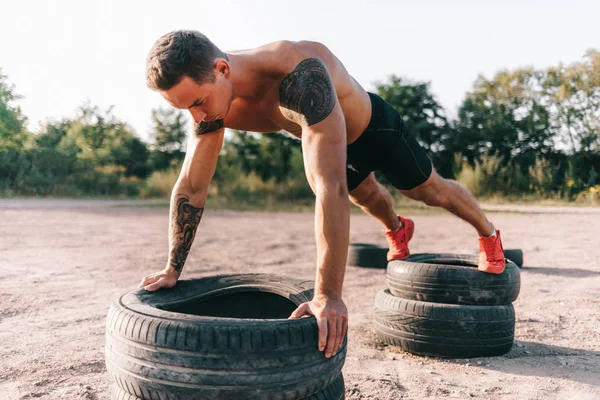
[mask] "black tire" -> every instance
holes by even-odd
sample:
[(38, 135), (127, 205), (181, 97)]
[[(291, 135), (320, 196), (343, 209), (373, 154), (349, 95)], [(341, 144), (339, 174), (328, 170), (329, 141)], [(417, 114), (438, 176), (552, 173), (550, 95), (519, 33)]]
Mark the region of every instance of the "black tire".
[(179, 400), (196, 399), (301, 399), (322, 391), (338, 378), (345, 360), (347, 339), (338, 353), (328, 360), (317, 348), (318, 332), (315, 317), (287, 320), (288, 316), (298, 305), (311, 299), (313, 294), (313, 282), (266, 274), (246, 274), (217, 276), (201, 279), (179, 281), (175, 288), (153, 292), (137, 290), (121, 296), (116, 304), (111, 305), (107, 318), (106, 333), (106, 365), (110, 377), (124, 392), (144, 399)]
[(483, 273), (477, 269), (477, 256), (473, 255), (423, 253), (425, 254), (415, 254), (404, 260), (395, 260), (390, 262), (387, 269), (388, 283), (390, 291), (393, 295), (401, 298), (439, 303), (475, 305), (502, 305), (509, 304), (516, 300), (520, 291), (520, 271), (514, 263), (507, 261), (505, 271), (501, 274), (495, 274)]
[[(334, 382), (321, 391), (308, 397), (304, 398), (304, 400), (345, 400), (345, 388), (343, 376), (341, 373)], [(114, 384), (112, 394), (112, 400), (146, 400), (130, 394)]]
[(515, 264), (519, 267), (523, 267), (524, 259), (523, 253), (522, 249), (505, 249), (504, 252), (505, 258), (509, 260)]
[(349, 244), (348, 252), (347, 265), (354, 266), (385, 269), (387, 265), (387, 259), (386, 257), (388, 249), (371, 244), (357, 243)]
[(464, 358), (498, 356), (509, 352), (514, 342), (515, 313), (512, 304), (497, 306), (474, 306), (441, 304), (403, 299), (393, 296), (386, 288), (377, 294), (375, 302), (375, 331), (379, 339), (384, 343), (399, 347), (412, 354), (448, 358)]

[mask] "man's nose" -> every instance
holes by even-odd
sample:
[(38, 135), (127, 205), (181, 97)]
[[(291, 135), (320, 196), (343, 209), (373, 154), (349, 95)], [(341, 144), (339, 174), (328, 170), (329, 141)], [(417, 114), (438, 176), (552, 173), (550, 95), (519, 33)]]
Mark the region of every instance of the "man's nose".
[(190, 109), (190, 112), (192, 116), (195, 123), (197, 124), (203, 121), (204, 119), (207, 115), (206, 113), (200, 110), (196, 109)]

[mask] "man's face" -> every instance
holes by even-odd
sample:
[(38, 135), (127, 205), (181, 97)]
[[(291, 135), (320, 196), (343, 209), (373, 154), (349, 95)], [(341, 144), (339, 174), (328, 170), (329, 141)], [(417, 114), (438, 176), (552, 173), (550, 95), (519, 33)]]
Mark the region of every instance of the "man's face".
[(201, 85), (191, 78), (186, 76), (176, 85), (172, 88), (165, 91), (161, 91), (162, 96), (175, 108), (189, 110), (195, 123), (206, 122), (211, 122), (220, 119), (224, 119), (228, 112), (232, 101), (232, 91), (231, 84), (228, 78), (228, 67), (225, 74), (215, 68), (215, 74), (216, 78), (213, 83), (205, 83)]

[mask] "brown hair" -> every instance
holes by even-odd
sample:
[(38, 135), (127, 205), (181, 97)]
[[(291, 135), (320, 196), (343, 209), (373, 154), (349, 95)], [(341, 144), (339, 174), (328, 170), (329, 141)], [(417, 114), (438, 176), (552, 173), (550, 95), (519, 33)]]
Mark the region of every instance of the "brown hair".
[(170, 32), (160, 37), (154, 44), (147, 57), (146, 72), (146, 78), (148, 87), (154, 90), (168, 90), (178, 84), (184, 76), (188, 76), (200, 84), (214, 81), (213, 67), (216, 59), (221, 58), (228, 60), (227, 56), (204, 35), (200, 32), (189, 30), (180, 30)]

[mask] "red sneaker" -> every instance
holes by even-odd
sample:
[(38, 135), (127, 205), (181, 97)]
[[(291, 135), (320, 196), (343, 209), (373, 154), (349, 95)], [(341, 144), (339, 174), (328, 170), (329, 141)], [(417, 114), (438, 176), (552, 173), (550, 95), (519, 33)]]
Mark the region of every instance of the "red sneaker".
[(389, 246), (389, 250), (387, 253), (387, 261), (406, 259), (411, 254), (407, 246), (414, 233), (414, 223), (412, 220), (398, 216), (399, 220), (401, 221), (403, 226), (397, 231), (390, 230), (386, 230), (385, 233)]
[(501, 274), (505, 268), (505, 261), (504, 252), (501, 240), (500, 231), (496, 229), (496, 235), (488, 238), (484, 237), (480, 237), (479, 242), (480, 247), (479, 250), (479, 254), (478, 269), (481, 271), (494, 274)]

